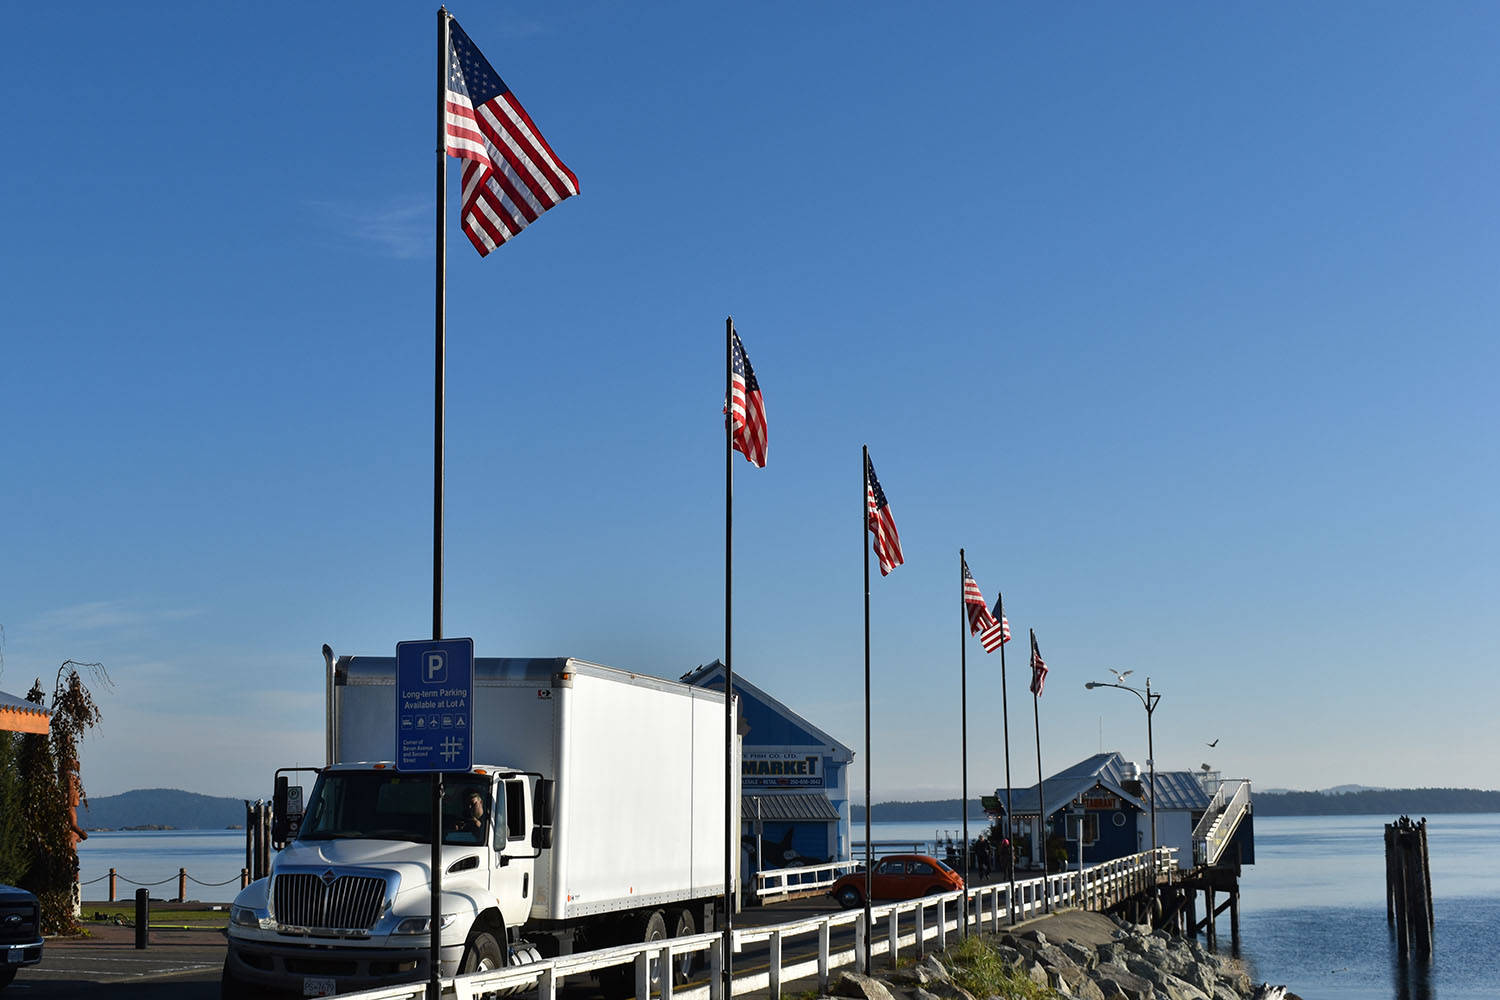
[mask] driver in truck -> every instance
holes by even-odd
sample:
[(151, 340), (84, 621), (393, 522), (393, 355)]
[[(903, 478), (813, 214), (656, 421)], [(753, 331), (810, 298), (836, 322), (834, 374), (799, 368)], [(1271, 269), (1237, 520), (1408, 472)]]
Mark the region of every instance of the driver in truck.
[(464, 807), (461, 817), (451, 828), (453, 832), (474, 835), (476, 843), (482, 843), (485, 829), (486, 808), (483, 794), (478, 789), (470, 788), (464, 794)]

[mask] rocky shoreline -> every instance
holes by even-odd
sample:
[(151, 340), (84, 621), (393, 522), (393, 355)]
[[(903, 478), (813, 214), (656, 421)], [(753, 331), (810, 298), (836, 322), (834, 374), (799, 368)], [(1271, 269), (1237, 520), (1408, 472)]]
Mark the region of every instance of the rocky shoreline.
[[(1284, 987), (1253, 984), (1242, 962), (1209, 951), (1196, 941), (1172, 937), (1161, 931), (1092, 913), (1075, 912), (1047, 918), (994, 935), (981, 935), (1020, 986), (1035, 986), (1035, 992), (998, 993), (994, 996), (1051, 996), (1074, 1000), (1301, 1000)], [(869, 1000), (987, 1000), (958, 985), (963, 972), (951, 953), (929, 954), (919, 962), (871, 977), (846, 971), (829, 986), (832, 996)]]

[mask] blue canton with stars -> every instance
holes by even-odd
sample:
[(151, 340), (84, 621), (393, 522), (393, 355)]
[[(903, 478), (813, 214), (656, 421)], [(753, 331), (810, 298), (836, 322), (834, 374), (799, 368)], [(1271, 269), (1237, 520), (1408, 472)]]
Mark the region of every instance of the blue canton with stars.
[(450, 43), (447, 87), (450, 91), (467, 96), (475, 109), (498, 96), (509, 92), (506, 85), (455, 19), (450, 19)]
[(737, 333), (733, 336), (732, 365), (732, 371), (734, 375), (739, 376), (744, 380), (747, 394), (759, 391), (758, 383), (752, 367), (746, 356)]

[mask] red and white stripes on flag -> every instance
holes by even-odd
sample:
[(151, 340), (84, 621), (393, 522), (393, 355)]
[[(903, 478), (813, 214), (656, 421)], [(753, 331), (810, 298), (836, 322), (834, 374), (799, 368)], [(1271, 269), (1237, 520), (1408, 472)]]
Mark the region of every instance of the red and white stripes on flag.
[(1048, 670), (1045, 663), (1040, 656), (1034, 630), (1030, 630), (1032, 679), (1030, 685), (1030, 691), (1038, 697), (1042, 694)]
[(765, 467), (767, 459), (768, 431), (763, 397), (755, 373), (736, 331), (731, 330), (731, 389), (730, 412), (733, 431), (732, 435), (733, 449), (742, 452), (748, 461), (758, 467)]
[[(980, 590), (970, 571), (965, 559), (961, 559), (963, 591), (962, 597), (969, 623), (971, 636), (987, 630), (995, 625), (995, 621), (988, 608)], [(986, 652), (991, 651), (986, 646)]]
[(980, 634), (980, 638), (986, 652), (992, 652), (1011, 640), (1011, 632), (1006, 615), (1003, 610), (1003, 595), (997, 595), (997, 602), (991, 614), (992, 625)]
[(461, 226), (481, 256), (485, 256), (557, 203), (579, 192), (577, 177), (558, 159), (521, 104), (455, 20), (450, 17), (445, 120), (446, 154), (463, 160)]
[(873, 547), (879, 561), (879, 566), (882, 577), (904, 562), (898, 535), (887, 499), (876, 477), (872, 464), (866, 454), (865, 463), (865, 487), (868, 530), (874, 535)]

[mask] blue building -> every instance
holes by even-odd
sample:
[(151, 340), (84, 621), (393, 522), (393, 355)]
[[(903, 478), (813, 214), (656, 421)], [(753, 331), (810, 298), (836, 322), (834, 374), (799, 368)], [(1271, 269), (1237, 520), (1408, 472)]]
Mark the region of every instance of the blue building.
[[(1046, 779), (1040, 788), (1012, 789), (1013, 831), (1026, 847), (1020, 862), (1039, 868), (1044, 865), (1043, 843), (1055, 837), (1065, 847), (1070, 864), (1077, 864), (1081, 850), (1084, 864), (1095, 864), (1151, 848), (1151, 779), (1147, 773), (1115, 751), (1092, 756)], [(1216, 772), (1159, 771), (1155, 774), (1156, 844), (1177, 849), (1178, 866), (1186, 871), (1203, 860), (1195, 857), (1194, 833), (1207, 814), (1223, 808), (1218, 792), (1223, 783)], [(1253, 821), (1247, 803), (1241, 815), (1234, 815), (1233, 855), (1242, 864), (1254, 864)], [(1005, 788), (995, 791), (1003, 815)], [(1039, 818), (1039, 803), (1045, 805), (1046, 819)], [(1038, 836), (1038, 828), (1044, 823), (1046, 836)]]
[[(854, 752), (736, 672), (733, 689), (740, 703), (741, 769), (742, 870), (747, 883), (757, 870), (817, 864), (849, 857), (850, 810), (847, 771)], [(682, 682), (720, 691), (724, 686), (724, 667), (717, 659), (682, 676)]]

